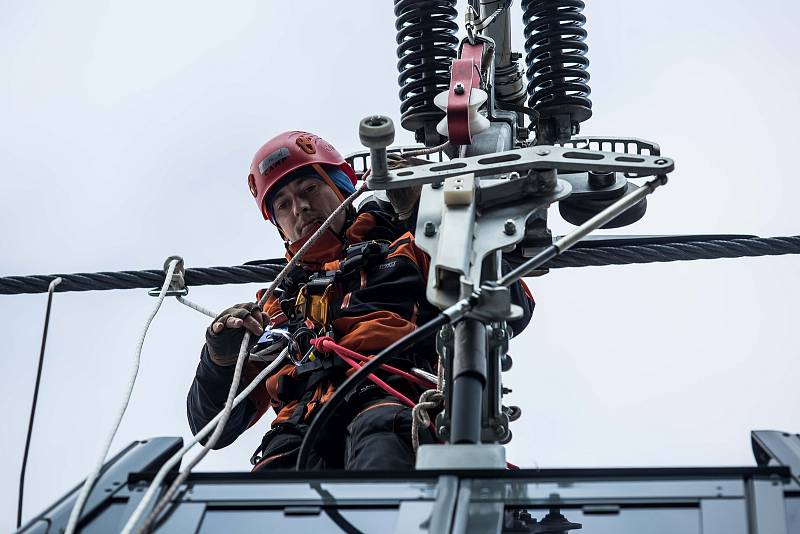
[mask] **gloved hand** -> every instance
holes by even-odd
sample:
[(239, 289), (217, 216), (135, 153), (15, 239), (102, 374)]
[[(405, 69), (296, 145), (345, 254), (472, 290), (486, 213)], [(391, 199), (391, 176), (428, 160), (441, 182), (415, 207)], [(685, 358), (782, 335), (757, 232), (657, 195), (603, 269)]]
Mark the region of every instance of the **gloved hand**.
[[(386, 193), (396, 213), (401, 221), (410, 218), (419, 200), (421, 192), (421, 186), (413, 186), (405, 188), (387, 190)], [(387, 156), (388, 164), (388, 168), (392, 170), (430, 163), (430, 161), (412, 157), (405, 158), (396, 153), (392, 153)]]
[(254, 345), (263, 331), (263, 314), (256, 303), (243, 303), (234, 305), (220, 313), (206, 330), (206, 343), (211, 360), (218, 365), (225, 366), (235, 365), (244, 335), (245, 329), (252, 333), (248, 349)]

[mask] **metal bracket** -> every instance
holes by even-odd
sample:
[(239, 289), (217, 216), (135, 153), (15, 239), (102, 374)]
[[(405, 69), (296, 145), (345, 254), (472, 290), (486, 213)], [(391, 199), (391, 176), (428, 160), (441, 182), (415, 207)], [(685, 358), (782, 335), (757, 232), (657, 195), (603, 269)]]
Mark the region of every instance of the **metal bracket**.
[[(481, 281), (482, 260), (494, 251), (508, 247), (512, 248), (525, 237), (526, 220), (535, 212), (569, 195), (571, 188), (569, 183), (558, 180), (552, 192), (543, 196), (518, 197), (517, 203), (488, 209), (478, 214), (476, 204), (448, 206), (444, 201), (444, 187), (427, 185), (423, 187), (418, 213), (418, 225), (415, 237), (416, 244), (431, 257), (431, 274), (428, 278), (427, 299), (437, 307), (444, 308), (451, 306), (460, 298), (460, 281), (462, 276), (473, 282)], [(488, 187), (503, 180), (483, 180)]]
[(392, 189), (424, 184), (438, 183), (448, 178), (465, 174), (474, 174), (476, 178), (484, 176), (495, 176), (515, 172), (522, 174), (532, 171), (556, 170), (570, 172), (583, 172), (594, 171), (603, 173), (614, 172), (634, 173), (638, 177), (666, 174), (674, 170), (674, 160), (660, 156), (650, 156), (586, 150), (545, 145), (510, 150), (499, 154), (483, 155), (464, 158), (456, 158), (444, 163), (436, 163), (389, 171), (384, 179), (378, 180), (368, 179), (369, 189)]
[[(165, 273), (167, 272), (170, 264), (173, 260), (178, 260), (178, 262), (173, 273), (169, 286), (165, 296), (184, 296), (188, 295), (188, 289), (185, 284), (185, 271), (183, 258), (179, 256), (170, 256), (165, 260), (163, 269)], [(158, 297), (162, 288), (158, 287), (148, 291), (149, 296)]]
[[(370, 152), (368, 149), (351, 153), (345, 156), (345, 160), (354, 170), (358, 179), (362, 179), (365, 172), (371, 168)], [(402, 155), (407, 152), (415, 152), (426, 149), (425, 145), (418, 144), (416, 145), (394, 146), (386, 149), (387, 154), (398, 154)], [(427, 159), (433, 163), (446, 161), (443, 149), (439, 151), (421, 155), (416, 157)]]
[[(631, 154), (661, 156), (660, 146), (654, 142), (638, 138), (629, 138), (605, 136), (576, 136), (565, 142), (559, 143), (560, 146), (581, 149), (597, 150), (626, 153)], [(635, 178), (639, 176), (634, 173), (624, 173), (627, 178)]]
[(787, 432), (759, 430), (751, 432), (751, 444), (756, 461), (759, 466), (767, 466), (771, 461), (790, 468), (793, 478), (800, 484), (800, 434), (792, 434)]

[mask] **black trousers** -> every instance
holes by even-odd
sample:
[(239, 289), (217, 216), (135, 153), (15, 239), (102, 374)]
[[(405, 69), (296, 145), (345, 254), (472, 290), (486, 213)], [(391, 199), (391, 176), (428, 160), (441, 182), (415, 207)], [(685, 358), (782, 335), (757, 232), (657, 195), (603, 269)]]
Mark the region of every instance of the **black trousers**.
[[(412, 418), (411, 409), (392, 398), (383, 398), (367, 403), (347, 421), (331, 422), (309, 458), (309, 464), (313, 470), (330, 469), (365, 470), (412, 470), (415, 464), (415, 456), (411, 441)], [(253, 471), (264, 469), (295, 469), (298, 452), (308, 425), (285, 425), (272, 429), (265, 437)], [(420, 437), (420, 443), (428, 443), (433, 440), (426, 429)]]

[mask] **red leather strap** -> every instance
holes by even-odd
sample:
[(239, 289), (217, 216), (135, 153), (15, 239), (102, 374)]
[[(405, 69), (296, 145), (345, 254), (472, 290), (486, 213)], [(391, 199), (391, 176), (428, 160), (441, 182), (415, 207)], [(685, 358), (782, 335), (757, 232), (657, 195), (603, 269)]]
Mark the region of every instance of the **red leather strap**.
[[(465, 42), (461, 50), (461, 57), (453, 61), (451, 69), (451, 80), (448, 97), (447, 110), (448, 132), (451, 143), (460, 145), (471, 144), (471, 134), (469, 126), (469, 103), (472, 88), (478, 88), (480, 84), (479, 73), (481, 69), (484, 49), (483, 43), (474, 45)], [(456, 88), (460, 83), (464, 91), (460, 94), (456, 93)]]

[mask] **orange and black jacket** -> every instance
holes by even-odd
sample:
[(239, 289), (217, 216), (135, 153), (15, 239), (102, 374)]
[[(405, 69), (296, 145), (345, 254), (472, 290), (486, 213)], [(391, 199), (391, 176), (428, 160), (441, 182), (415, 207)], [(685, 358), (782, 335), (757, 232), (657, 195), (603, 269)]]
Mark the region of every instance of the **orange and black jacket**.
[[(326, 275), (334, 280), (327, 295), (327, 323), (337, 343), (361, 354), (373, 355), (434, 317), (439, 312), (424, 298), (430, 258), (415, 245), (413, 236), (374, 202), (367, 202), (352, 219), (340, 237), (328, 231), (303, 257), (302, 265), (295, 269), (281, 286), (280, 295), (271, 297), (263, 307), (273, 327), (289, 322), (287, 302), (294, 302), (298, 293), (313, 279), (318, 280)], [(299, 372), (294, 363), (287, 363), (252, 392), (245, 401), (234, 409), (217, 447), (225, 447), (254, 423), (271, 407), (278, 413), (271, 426), (305, 423), (352, 370), (333, 356), (327, 356), (324, 367), (314, 372)], [(187, 400), (189, 425), (195, 434), (223, 408), (233, 374), (233, 366), (223, 367), (211, 362), (205, 344)], [(433, 338), (388, 363), (406, 370), (415, 367), (435, 372), (437, 358)], [(529, 322), (534, 304), (527, 287), (521, 282), (512, 286), (512, 301), (523, 308), (525, 316), (509, 325), (518, 334)], [(383, 379), (413, 398), (421, 392), (398, 377), (380, 375)], [(250, 361), (245, 369), (240, 389), (250, 382), (266, 364)], [(373, 387), (370, 383), (357, 392), (355, 396), (368, 395)], [(302, 241), (289, 247), (289, 257), (302, 245)]]

